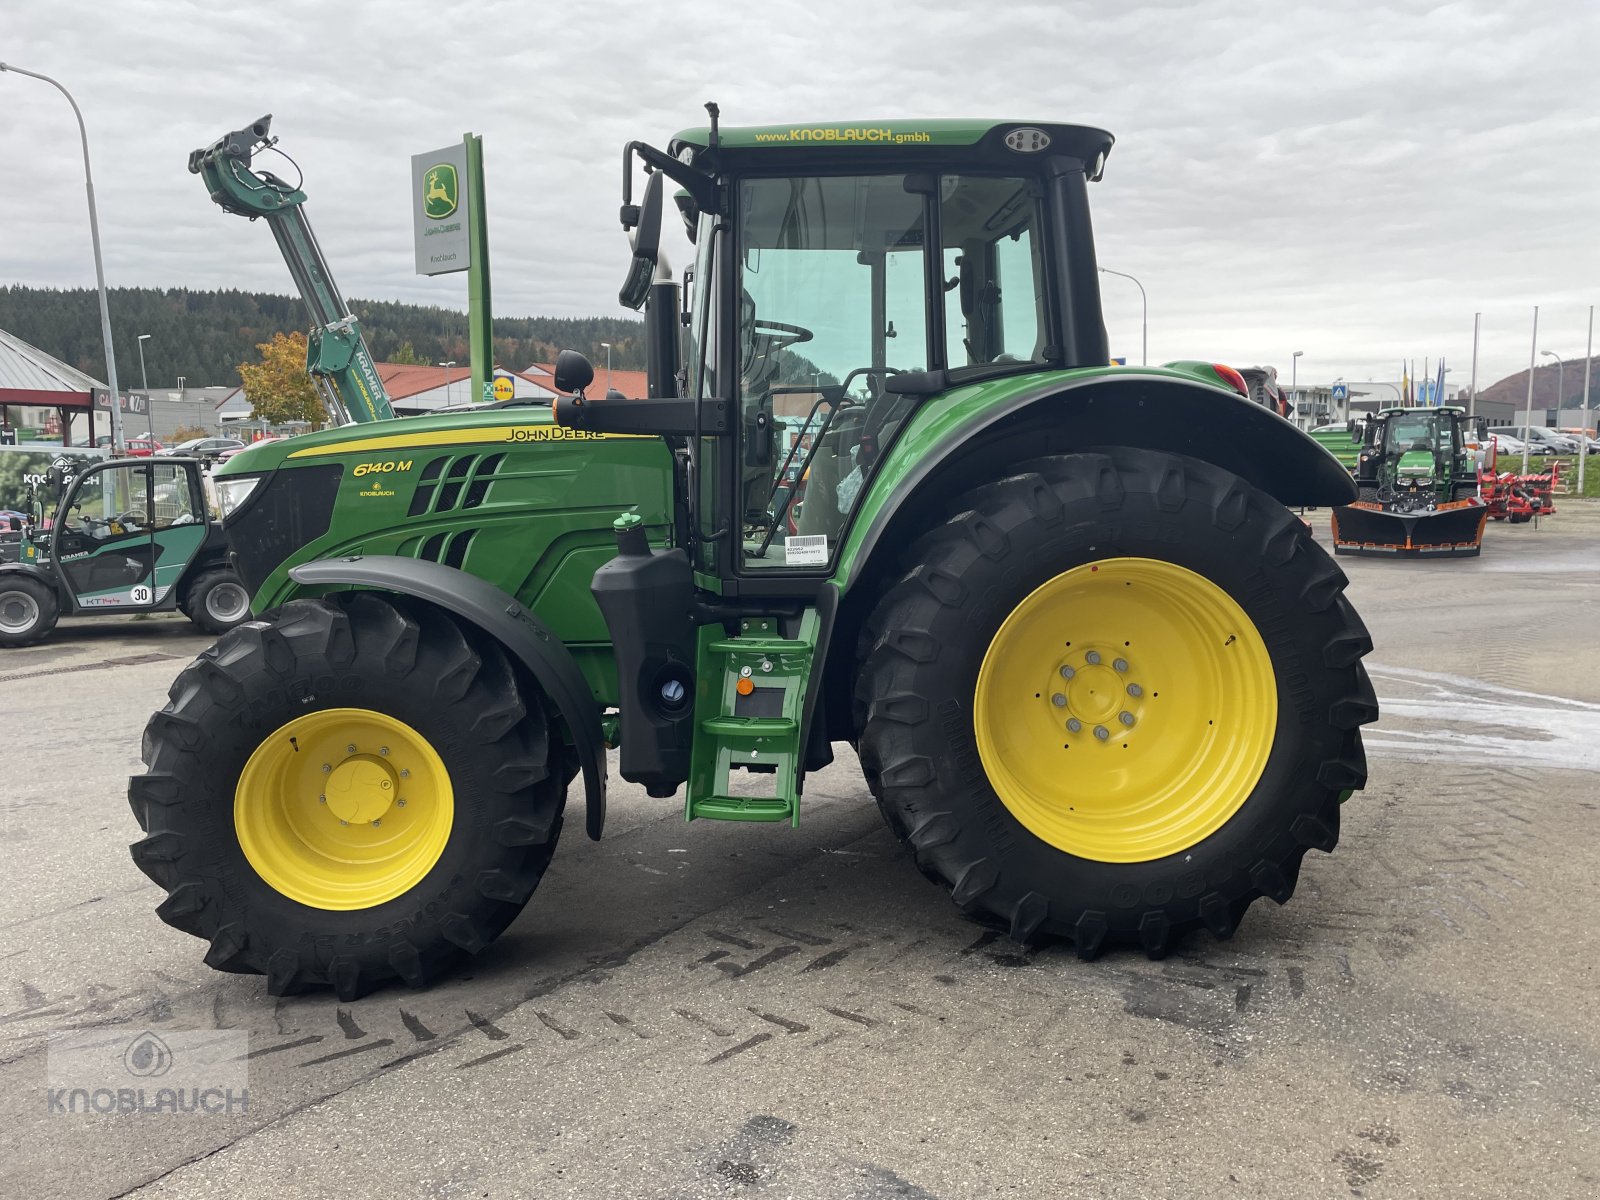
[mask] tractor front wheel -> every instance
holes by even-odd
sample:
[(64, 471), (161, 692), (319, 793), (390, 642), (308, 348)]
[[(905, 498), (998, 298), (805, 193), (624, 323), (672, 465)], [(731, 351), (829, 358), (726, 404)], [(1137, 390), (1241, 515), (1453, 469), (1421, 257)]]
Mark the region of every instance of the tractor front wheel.
[(30, 578), (19, 572), (0, 573), (0, 647), (11, 648), (26, 646), (43, 638), (55, 627), (59, 616), (59, 604), (54, 590), (41, 580)]
[(143, 739), (147, 773), (130, 780), (130, 803), (147, 836), (130, 847), (135, 863), (169, 893), (156, 912), (168, 924), (210, 942), (206, 962), (221, 970), (264, 974), (274, 996), (326, 984), (349, 1001), (393, 979), (421, 987), (498, 936), (526, 904), (551, 859), (560, 830), (568, 776), (552, 716), (517, 676), (501, 647), (438, 611), (367, 592), (289, 603), (267, 620), (250, 622), (227, 633), (176, 679), (166, 708), (152, 716)]
[(955, 517), (914, 544), (903, 579), (883, 597), (868, 627), (872, 646), (859, 677), (857, 713), (862, 766), (892, 829), (912, 847), (921, 870), (947, 886), (958, 904), (1027, 942), (1049, 935), (1072, 938), (1083, 957), (1126, 943), (1159, 958), (1185, 931), (1202, 926), (1229, 937), (1256, 896), (1288, 900), (1307, 849), (1333, 850), (1342, 802), (1367, 776), (1358, 726), (1376, 716), (1376, 702), (1360, 661), (1371, 640), (1344, 596), (1345, 576), (1288, 510), (1237, 477), (1194, 459), (1121, 448), (1100, 453), (1042, 458), (953, 502)]

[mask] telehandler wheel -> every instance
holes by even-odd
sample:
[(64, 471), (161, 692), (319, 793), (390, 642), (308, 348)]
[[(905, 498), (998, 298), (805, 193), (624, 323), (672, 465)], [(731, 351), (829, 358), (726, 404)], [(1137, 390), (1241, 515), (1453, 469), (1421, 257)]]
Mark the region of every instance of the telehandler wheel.
[(1128, 943), (1160, 958), (1183, 933), (1202, 925), (1226, 939), (1257, 896), (1287, 901), (1307, 849), (1334, 849), (1341, 802), (1367, 778), (1359, 726), (1377, 716), (1375, 697), (1360, 661), (1372, 642), (1342, 593), (1347, 579), (1290, 511), (1237, 477), (1197, 460), (1131, 448), (1025, 462), (1016, 474), (954, 500), (956, 516), (912, 545), (904, 577), (881, 599), (868, 627), (872, 646), (857, 680), (862, 767), (891, 827), (960, 906), (1028, 942), (1050, 935), (1072, 938), (1083, 958)]
[(0, 573), (0, 647), (11, 648), (26, 646), (44, 638), (55, 626), (59, 617), (59, 604), (56, 594), (46, 583), (17, 572)]
[(143, 754), (149, 772), (130, 781), (130, 804), (147, 836), (130, 847), (135, 863), (170, 894), (156, 912), (168, 924), (209, 941), (208, 964), (223, 970), (264, 974), (274, 996), (329, 983), (343, 1000), (355, 999), (394, 978), (418, 988), (497, 937), (525, 906), (551, 859), (561, 828), (568, 773), (552, 717), (519, 679), (499, 646), (431, 608), (367, 592), (296, 602), (227, 633), (181, 674), (145, 731)]
[(219, 636), (250, 618), (250, 593), (234, 571), (224, 567), (205, 570), (191, 586), (184, 607), (185, 614), (204, 631)]

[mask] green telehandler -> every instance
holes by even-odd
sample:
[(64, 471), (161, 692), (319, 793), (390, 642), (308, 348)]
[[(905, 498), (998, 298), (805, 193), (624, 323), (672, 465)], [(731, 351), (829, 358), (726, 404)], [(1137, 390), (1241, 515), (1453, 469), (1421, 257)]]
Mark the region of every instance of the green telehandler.
[[(1123, 945), (1160, 957), (1191, 929), (1229, 937), (1255, 898), (1289, 899), (1306, 850), (1335, 847), (1342, 802), (1367, 779), (1359, 727), (1378, 712), (1361, 660), (1372, 642), (1344, 594), (1345, 576), (1285, 505), (1336, 505), (1356, 498), (1350, 475), (1308, 437), (1249, 399), (1226, 367), (1109, 368), (1087, 197), (1113, 143), (1100, 129), (1024, 121), (919, 121), (726, 129), (710, 124), (624, 150), (622, 220), (633, 254), (621, 301), (647, 316), (648, 396), (590, 395), (594, 369), (573, 351), (558, 356), (555, 407), (520, 404), (323, 431), (241, 452), (216, 477), (226, 528), (258, 614), (188, 666), (149, 725), (129, 800), (145, 833), (132, 857), (167, 893), (158, 915), (207, 942), (214, 968), (263, 974), (274, 995), (323, 984), (350, 999), (395, 979), (420, 987), (495, 938), (524, 908), (552, 857), (575, 780), (589, 837), (603, 834), (608, 766), (693, 819), (798, 823), (805, 777), (850, 743), (889, 827), (961, 908), (1024, 942), (1069, 938), (1084, 959)], [(668, 277), (658, 247), (668, 179), (696, 252), (681, 285)]]

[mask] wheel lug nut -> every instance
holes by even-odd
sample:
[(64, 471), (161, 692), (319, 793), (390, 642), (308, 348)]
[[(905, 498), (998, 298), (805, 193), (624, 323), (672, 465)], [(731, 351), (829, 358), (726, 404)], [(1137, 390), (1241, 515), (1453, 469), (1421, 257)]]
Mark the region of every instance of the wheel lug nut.
[(347, 744), (347, 753), (354, 754), (357, 748), (354, 744)]
[(1097, 724), (1093, 731), (1095, 738), (1098, 740), (1104, 741), (1108, 739), (1110, 735), (1109, 730), (1103, 726)]
[(407, 801), (402, 798), (396, 801), (397, 806), (402, 808), (406, 806)]
[(1056, 693), (1051, 696), (1051, 701), (1054, 706), (1060, 708), (1065, 707), (1067, 702), (1064, 694)]
[(1060, 674), (1063, 679), (1069, 680), (1073, 678), (1075, 674), (1075, 670), (1071, 666), (1063, 665), (1060, 669)]
[(1128, 695), (1137, 698), (1142, 696), (1143, 692), (1141, 685), (1134, 683), (1130, 683), (1126, 689)]
[(374, 828), (381, 827), (381, 818), (376, 818), (371, 823)]
[(321, 767), (322, 773), (331, 773), (332, 768), (331, 764), (325, 763)]
[(1081, 721), (1074, 716), (1067, 721), (1067, 727), (1070, 732), (1076, 733), (1081, 732), (1083, 726)]
[(1122, 711), (1119, 715), (1119, 719), (1124, 726), (1132, 726), (1135, 722), (1135, 717), (1130, 711)]
[(410, 774), (409, 769), (403, 769), (399, 772), (400, 778), (409, 778)]
[(387, 746), (379, 747), (379, 752), (380, 756), (388, 756), (389, 752), (389, 748)]
[(343, 826), (348, 826), (348, 821), (341, 819), (340, 823), (342, 827)]
[(1112, 664), (1115, 670), (1120, 673), (1126, 672), (1130, 666), (1125, 658), (1116, 658)]
[(326, 797), (324, 793), (319, 796), (319, 803), (326, 804)]
[(1086, 662), (1092, 665), (1098, 665), (1101, 661), (1101, 656), (1098, 651), (1091, 650), (1086, 653), (1085, 658)]

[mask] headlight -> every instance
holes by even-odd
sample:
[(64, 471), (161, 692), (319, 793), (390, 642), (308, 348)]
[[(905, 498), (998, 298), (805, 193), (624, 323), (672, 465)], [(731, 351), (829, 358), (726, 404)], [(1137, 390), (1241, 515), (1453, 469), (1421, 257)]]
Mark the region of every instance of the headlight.
[(266, 476), (260, 475), (247, 475), (243, 476), (221, 477), (214, 480), (218, 512), (222, 520), (226, 521), (234, 511), (240, 508)]

